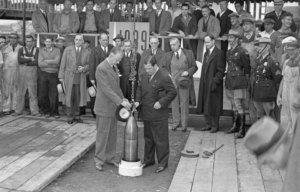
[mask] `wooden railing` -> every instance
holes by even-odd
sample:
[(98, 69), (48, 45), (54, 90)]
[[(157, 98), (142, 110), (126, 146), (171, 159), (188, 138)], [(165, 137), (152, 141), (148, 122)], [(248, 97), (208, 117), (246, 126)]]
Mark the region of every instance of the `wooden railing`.
[[(23, 10), (24, 7), (23, 0), (0, 0), (0, 9), (18, 10)], [(26, 0), (26, 10), (29, 11), (33, 11), (38, 8), (38, 0)]]

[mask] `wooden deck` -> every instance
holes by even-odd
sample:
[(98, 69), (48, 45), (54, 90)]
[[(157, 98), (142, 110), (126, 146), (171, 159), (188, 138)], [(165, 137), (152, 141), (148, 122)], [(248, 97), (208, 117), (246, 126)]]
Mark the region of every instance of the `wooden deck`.
[(32, 117), (24, 115), (19, 117), (7, 116), (0, 118), (0, 192), (21, 191), (39, 191), (52, 181), (70, 166), (92, 147), (95, 141), (95, 123), (93, 119), (87, 120), (83, 123), (70, 125), (66, 123), (65, 116), (58, 120)]
[[(181, 157), (175, 174), (169, 189), (169, 192), (281, 192), (283, 184), (284, 171), (272, 170), (268, 165), (264, 165), (261, 169), (258, 168), (256, 158), (243, 146), (243, 140), (237, 139), (232, 135), (224, 134), (224, 132), (219, 132), (215, 134), (208, 132), (196, 131), (192, 130), (186, 144), (185, 149), (200, 151), (200, 157), (196, 158), (191, 158)], [(222, 148), (209, 158), (202, 158), (203, 151), (208, 150), (212, 150), (222, 144), (225, 146)]]

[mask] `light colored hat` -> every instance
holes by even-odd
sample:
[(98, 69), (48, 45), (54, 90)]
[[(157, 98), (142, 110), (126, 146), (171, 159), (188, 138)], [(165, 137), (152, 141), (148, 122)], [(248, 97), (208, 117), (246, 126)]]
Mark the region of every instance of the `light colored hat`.
[(232, 36), (236, 37), (240, 39), (242, 39), (242, 37), (238, 31), (233, 31), (235, 30), (230, 29), (228, 34), (224, 34), (224, 36)]
[(279, 5), (284, 4), (284, 1), (282, 0), (274, 0), (274, 5)]
[(256, 46), (260, 44), (270, 44), (271, 46), (275, 45), (271, 42), (271, 39), (266, 37), (261, 37), (261, 39), (260, 37), (258, 41), (253, 44), (256, 45)]
[(95, 97), (96, 95), (96, 91), (97, 93), (96, 88), (97, 87), (92, 86), (88, 88), (88, 90), (90, 97)]
[(251, 126), (249, 130), (244, 139), (244, 143), (245, 147), (249, 150), (256, 156), (259, 167), (265, 163), (269, 163), (268, 160), (271, 157), (276, 160), (276, 168), (282, 168), (286, 167), (287, 163), (290, 146), (291, 146), (292, 138), (290, 134), (288, 134), (288, 130), (279, 125), (276, 121), (269, 117), (263, 117)]
[(299, 49), (300, 48), (300, 44), (296, 41), (297, 42), (293, 41), (295, 42), (290, 42), (285, 45), (287, 46), (286, 49)]
[(58, 93), (61, 94), (65, 94), (65, 86), (64, 82), (62, 82), (57, 85)]
[(14, 36), (18, 38), (19, 38), (19, 36), (17, 32), (11, 32), (9, 35), (9, 37)]
[(251, 17), (246, 17), (242, 19), (242, 23), (244, 24), (245, 22), (249, 22), (253, 24), (254, 24), (255, 20)]
[(228, 15), (228, 17), (231, 17), (229, 18), (234, 17), (240, 18), (239, 17), (238, 13), (234, 12)]
[(286, 44), (292, 42), (297, 42), (297, 40), (294, 36), (290, 36), (288, 37), (287, 37), (282, 40), (282, 44)]
[(60, 40), (66, 41), (65, 40), (65, 38), (61, 36), (57, 38), (56, 37), (55, 42), (56, 42)]

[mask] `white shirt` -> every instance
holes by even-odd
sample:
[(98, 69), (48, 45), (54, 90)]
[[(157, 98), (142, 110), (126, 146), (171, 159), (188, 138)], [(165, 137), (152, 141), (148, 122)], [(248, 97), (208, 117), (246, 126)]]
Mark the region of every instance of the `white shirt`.
[(131, 53), (132, 52), (125, 52), (125, 56), (130, 57)]
[(225, 11), (221, 11), (219, 14), (220, 18), (222, 16), (227, 9)]
[(152, 55), (156, 55), (157, 49), (151, 49)]
[(179, 57), (180, 57), (182, 49), (180, 47), (179, 50), (178, 49), (175, 53), (175, 57), (176, 55), (177, 53)]
[(103, 51), (107, 53), (108, 49), (107, 50), (107, 45), (106, 47), (102, 46), (100, 47), (104, 50)]
[(213, 47), (208, 50), (210, 51), (209, 54), (210, 56), (212, 52), (215, 47), (214, 45)]
[(159, 67), (157, 67), (157, 69), (151, 76), (149, 80), (149, 82), (150, 82), (159, 69)]
[(46, 14), (45, 10), (41, 9), (40, 10), (45, 16)]
[(82, 47), (79, 47), (75, 46), (76, 51), (80, 52), (81, 48)]
[(276, 31), (274, 30), (273, 30), (269, 33), (268, 33), (265, 31), (264, 31), (258, 34), (262, 35), (261, 36), (261, 37), (265, 37), (270, 38), (270, 36)]
[(156, 14), (159, 16), (161, 14), (162, 10), (161, 8), (160, 10), (156, 10)]
[(113, 14), (114, 13), (114, 9), (110, 9), (110, 13)]

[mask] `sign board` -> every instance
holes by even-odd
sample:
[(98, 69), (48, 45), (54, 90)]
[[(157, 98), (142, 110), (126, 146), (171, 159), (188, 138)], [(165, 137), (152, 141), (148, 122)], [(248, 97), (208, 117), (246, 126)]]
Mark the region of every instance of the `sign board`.
[(117, 34), (121, 34), (125, 39), (129, 39), (133, 41), (135, 39), (137, 39), (138, 45), (137, 44), (138, 48), (137, 51), (141, 54), (144, 50), (149, 48), (149, 32), (150, 27), (149, 23), (143, 22), (136, 22), (135, 25), (135, 31), (134, 28), (134, 23), (132, 22), (110, 22), (109, 31), (110, 36), (109, 41), (109, 43), (114, 45), (114, 43), (113, 38), (117, 36)]

